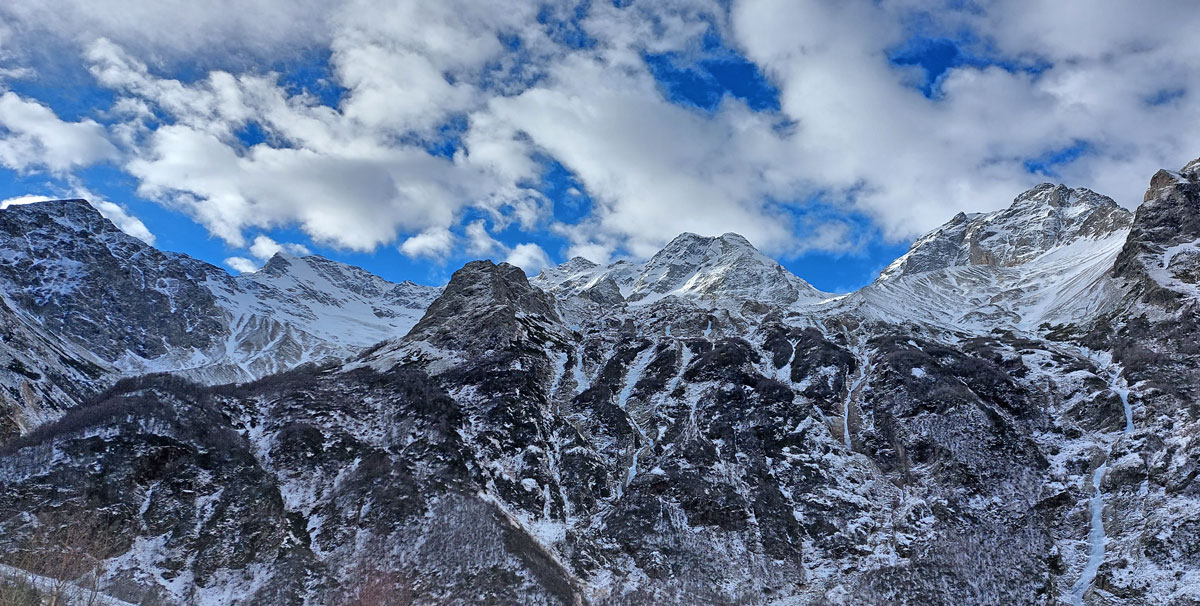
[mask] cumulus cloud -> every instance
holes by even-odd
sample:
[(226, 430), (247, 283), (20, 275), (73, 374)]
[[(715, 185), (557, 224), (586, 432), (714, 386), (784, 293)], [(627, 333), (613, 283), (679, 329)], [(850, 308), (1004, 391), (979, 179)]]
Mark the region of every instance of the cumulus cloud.
[(268, 260), (275, 255), (282, 252), (291, 255), (303, 256), (311, 254), (310, 250), (302, 244), (290, 243), (279, 243), (265, 235), (257, 235), (249, 248), (249, 252), (256, 258), (264, 261)]
[(453, 250), (455, 242), (454, 236), (448, 229), (440, 228), (435, 228), (420, 233), (405, 240), (399, 247), (400, 252), (410, 257), (417, 258), (425, 258), (435, 260), (443, 260)]
[[(940, 10), (936, 16), (950, 35), (965, 28), (981, 33), (984, 45), (996, 43), (1001, 65), (961, 65), (943, 75), (938, 98), (927, 99), (912, 87), (905, 74), (889, 64), (886, 52), (910, 35), (902, 27), (908, 3), (749, 1), (736, 4), (733, 13), (734, 32), (750, 58), (766, 68), (780, 87), (782, 110), (797, 123), (790, 160), (828, 189), (847, 192), (846, 199), (875, 219), (890, 237), (908, 237), (943, 221), (955, 210), (989, 210), (1006, 204), (1017, 192), (1048, 176), (1030, 174), (1024, 162), (1085, 142), (1088, 152), (1056, 169), (1064, 180), (1111, 194), (1128, 207), (1138, 203), (1148, 175), (1161, 166), (1173, 166), (1200, 152), (1186, 147), (1200, 132), (1200, 116), (1194, 103), (1165, 109), (1148, 106), (1145, 99), (1162, 88), (1198, 85), (1194, 32), (1200, 20), (1180, 5), (1145, 12), (1113, 3), (986, 3), (961, 12)], [(1019, 69), (1038, 64), (1039, 70)]]
[(259, 265), (254, 261), (245, 257), (233, 256), (225, 259), (224, 262), (230, 268), (240, 273), (249, 273), (257, 271), (259, 269)]
[(483, 220), (476, 220), (466, 225), (465, 232), (468, 242), (467, 250), (468, 254), (479, 257), (485, 257), (498, 250), (504, 249), (504, 245), (491, 236), (487, 229)]
[[(94, 43), (88, 53), (92, 72), (100, 82), (121, 92), (129, 112), (123, 128), (136, 150), (124, 168), (139, 179), (139, 194), (181, 209), (231, 245), (245, 246), (245, 229), (297, 225), (316, 241), (365, 252), (397, 239), (397, 233), (415, 233), (434, 228), (450, 229), (463, 206), (470, 205), (529, 224), (546, 210), (538, 194), (496, 176), (488, 168), (430, 154), (418, 144), (401, 143), (360, 114), (320, 105), (307, 95), (290, 93), (272, 77), (211, 72), (206, 78), (189, 84), (151, 74), (148, 67), (108, 40)], [(234, 134), (252, 121), (271, 134), (273, 141), (246, 148)], [(153, 109), (172, 117), (172, 124), (152, 128)]]
[[(569, 252), (604, 262), (615, 255), (647, 256), (679, 232), (739, 232), (769, 253), (786, 256), (813, 250), (851, 252), (877, 232), (898, 241), (932, 228), (958, 211), (995, 210), (1041, 179), (1088, 186), (1133, 206), (1150, 174), (1200, 155), (1200, 106), (1194, 98), (1200, 87), (1200, 15), (1183, 1), (1137, 6), (1121, 3), (1006, 1), (962, 3), (850, 0), (682, 0), (582, 3), (558, 0), (537, 5), (523, 1), (305, 0), (301, 11), (269, 0), (184, 6), (175, 1), (122, 4), (69, 0), (72, 11), (19, 0), (0, 7), (0, 44), (17, 49), (37, 37), (74, 49), (58, 56), (82, 57), (94, 81), (117, 97), (92, 120), (64, 122), (45, 104), (9, 93), (0, 96), (0, 166), (65, 174), (92, 163), (115, 160), (138, 181), (138, 193), (187, 214), (232, 246), (249, 248), (256, 259), (273, 247), (246, 240), (255, 231), (295, 225), (319, 243), (360, 251), (394, 245), (411, 258), (506, 255), (532, 265), (549, 261), (544, 250), (530, 243), (509, 248), (492, 238), (480, 215), (496, 230), (548, 231), (567, 240)], [(675, 102), (644, 60), (648, 53), (667, 53), (683, 64), (709, 53), (717, 39), (759, 68), (779, 94), (778, 109), (759, 110), (728, 94), (706, 110)], [(973, 59), (941, 73), (930, 99), (917, 88), (922, 69), (894, 64), (889, 55), (915, 35), (953, 38)], [(338, 102), (329, 104), (260, 65), (282, 65), (307, 48), (327, 53), (330, 84), (341, 88)], [(586, 216), (563, 221), (537, 185), (550, 161), (563, 165), (592, 203)], [(1040, 174), (1031, 173), (1029, 161), (1076, 149)], [(203, 73), (185, 82), (171, 75), (185, 57)], [(250, 145), (237, 136), (253, 125), (265, 136)]]
[(106, 135), (104, 127), (89, 118), (75, 123), (64, 121), (49, 107), (36, 101), (23, 98), (12, 92), (5, 92), (0, 98), (0, 165), (18, 171), (24, 171), (35, 168), (43, 168), (59, 173), (115, 158), (118, 152)]
[(509, 253), (505, 261), (522, 269), (528, 274), (534, 274), (546, 267), (552, 265), (548, 255), (540, 246), (534, 243), (523, 243), (515, 246)]
[(40, 202), (53, 200), (54, 199), (46, 196), (28, 194), (0, 200), (0, 210), (13, 206), (29, 204)]

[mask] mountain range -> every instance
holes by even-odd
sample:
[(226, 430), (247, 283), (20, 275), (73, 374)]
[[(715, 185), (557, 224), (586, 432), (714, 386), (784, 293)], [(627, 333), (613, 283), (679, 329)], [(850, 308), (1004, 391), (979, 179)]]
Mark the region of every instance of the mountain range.
[(736, 235), (680, 235), (647, 261), (600, 265), (579, 257), (530, 278), (514, 266), (474, 260), (439, 288), (391, 282), (325, 258), (276, 255), (259, 271), (236, 276), (185, 255), (160, 251), (120, 231), (82, 200), (44, 202), (0, 209), (0, 556), (1, 572), (56, 577), (47, 559), (21, 560), (57, 528), (85, 519), (106, 541), (88, 544), (93, 591), (116, 604), (770, 604), (775, 605), (1200, 604), (1200, 159), (1177, 171), (1158, 171), (1135, 213), (1090, 190), (1039, 184), (1001, 211), (956, 217), (918, 240), (871, 284), (847, 295), (820, 292)]

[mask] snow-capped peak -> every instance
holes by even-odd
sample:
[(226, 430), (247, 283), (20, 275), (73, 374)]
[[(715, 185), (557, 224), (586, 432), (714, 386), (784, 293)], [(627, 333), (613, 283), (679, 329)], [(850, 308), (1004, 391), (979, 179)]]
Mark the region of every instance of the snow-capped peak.
[(543, 272), (533, 280), (534, 284), (560, 297), (580, 296), (602, 303), (625, 301), (631, 304), (646, 304), (671, 296), (714, 302), (721, 300), (757, 300), (783, 305), (822, 300), (828, 296), (789, 272), (773, 259), (761, 253), (743, 236), (733, 233), (710, 237), (683, 232), (643, 264), (620, 261), (607, 266), (599, 266), (585, 259), (577, 258)]
[(949, 222), (917, 240), (907, 253), (896, 260), (881, 273), (880, 281), (954, 266), (983, 265), (1010, 267), (1027, 263), (1059, 247), (1083, 238), (1098, 240), (1129, 229), (1133, 214), (1117, 205), (1111, 198), (1083, 188), (1072, 189), (1062, 185), (1043, 183), (1019, 195), (1008, 208), (990, 213), (971, 215), (960, 213)]
[(786, 270), (779, 263), (758, 251), (748, 240), (739, 234), (728, 233), (715, 237), (705, 237), (690, 233), (684, 233), (677, 237), (647, 262), (633, 285), (629, 301), (654, 300), (670, 294), (704, 298), (722, 298), (757, 299), (782, 304), (789, 304), (802, 299), (820, 300), (823, 294)]
[(118, 374), (173, 371), (204, 382), (247, 381), (306, 362), (345, 357), (373, 344), (407, 333), (441, 289), (407, 283), (395, 284), (359, 268), (315, 256), (299, 257), (277, 254), (260, 271), (232, 277), (222, 269), (186, 255), (160, 251), (124, 233), (85, 200), (63, 200), (13, 206), (0, 211), (0, 291), (4, 300), (18, 313), (37, 320), (35, 328), (66, 337), (61, 346), (78, 358), (92, 360)]

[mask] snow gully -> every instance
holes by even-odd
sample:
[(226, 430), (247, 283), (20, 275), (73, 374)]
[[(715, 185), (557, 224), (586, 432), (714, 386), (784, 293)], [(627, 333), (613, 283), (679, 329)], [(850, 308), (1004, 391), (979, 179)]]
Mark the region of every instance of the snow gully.
[[(1104, 497), (1101, 487), (1103, 478), (1107, 471), (1113, 448), (1116, 441), (1109, 448), (1104, 460), (1093, 473), (1092, 480), (1093, 494), (1089, 501), (1090, 515), (1090, 527), (1088, 536), (1089, 550), (1088, 560), (1079, 579), (1071, 588), (1071, 603), (1075, 606), (1084, 606), (1083, 597), (1092, 586), (1105, 556), (1106, 537), (1103, 521)], [(1121, 367), (1114, 367), (1110, 376), (1108, 390), (1118, 396), (1122, 403), (1126, 422), (1122, 432), (1122, 437), (1129, 435), (1134, 429), (1132, 409), (1129, 400), (1130, 389), (1121, 378)]]

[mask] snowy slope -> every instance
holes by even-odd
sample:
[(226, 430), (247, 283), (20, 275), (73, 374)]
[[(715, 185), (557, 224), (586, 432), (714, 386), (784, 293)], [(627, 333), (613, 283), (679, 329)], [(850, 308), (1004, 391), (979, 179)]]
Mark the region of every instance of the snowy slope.
[(910, 320), (973, 333), (987, 333), (997, 328), (1016, 328), (1030, 332), (1045, 323), (1053, 325), (1078, 323), (1111, 310), (1122, 302), (1122, 286), (1110, 279), (1112, 267), (1128, 236), (1133, 215), (1108, 198), (1087, 190), (1042, 184), (1018, 196), (1008, 209), (969, 216), (961, 213), (946, 224), (916, 241), (909, 251), (886, 268), (876, 282), (844, 298), (840, 303), (870, 318), (889, 321)]
[[(356, 268), (318, 257), (295, 258), (278, 255), (259, 272), (234, 277), (219, 268), (183, 255), (159, 251), (120, 231), (83, 200), (63, 200), (15, 206), (0, 211), (0, 295), (5, 306), (0, 316), (12, 334), (4, 343), (27, 343), (0, 353), (16, 360), (39, 347), (54, 352), (36, 361), (35, 368), (62, 379), (45, 388), (61, 408), (119, 377), (154, 372), (176, 372), (208, 384), (251, 380), (305, 363), (343, 358), (377, 342), (404, 335), (414, 324), (441, 289), (408, 283), (394, 284)], [(25, 377), (0, 373), (10, 400), (19, 397)], [(89, 377), (80, 377), (78, 367), (86, 367)]]

